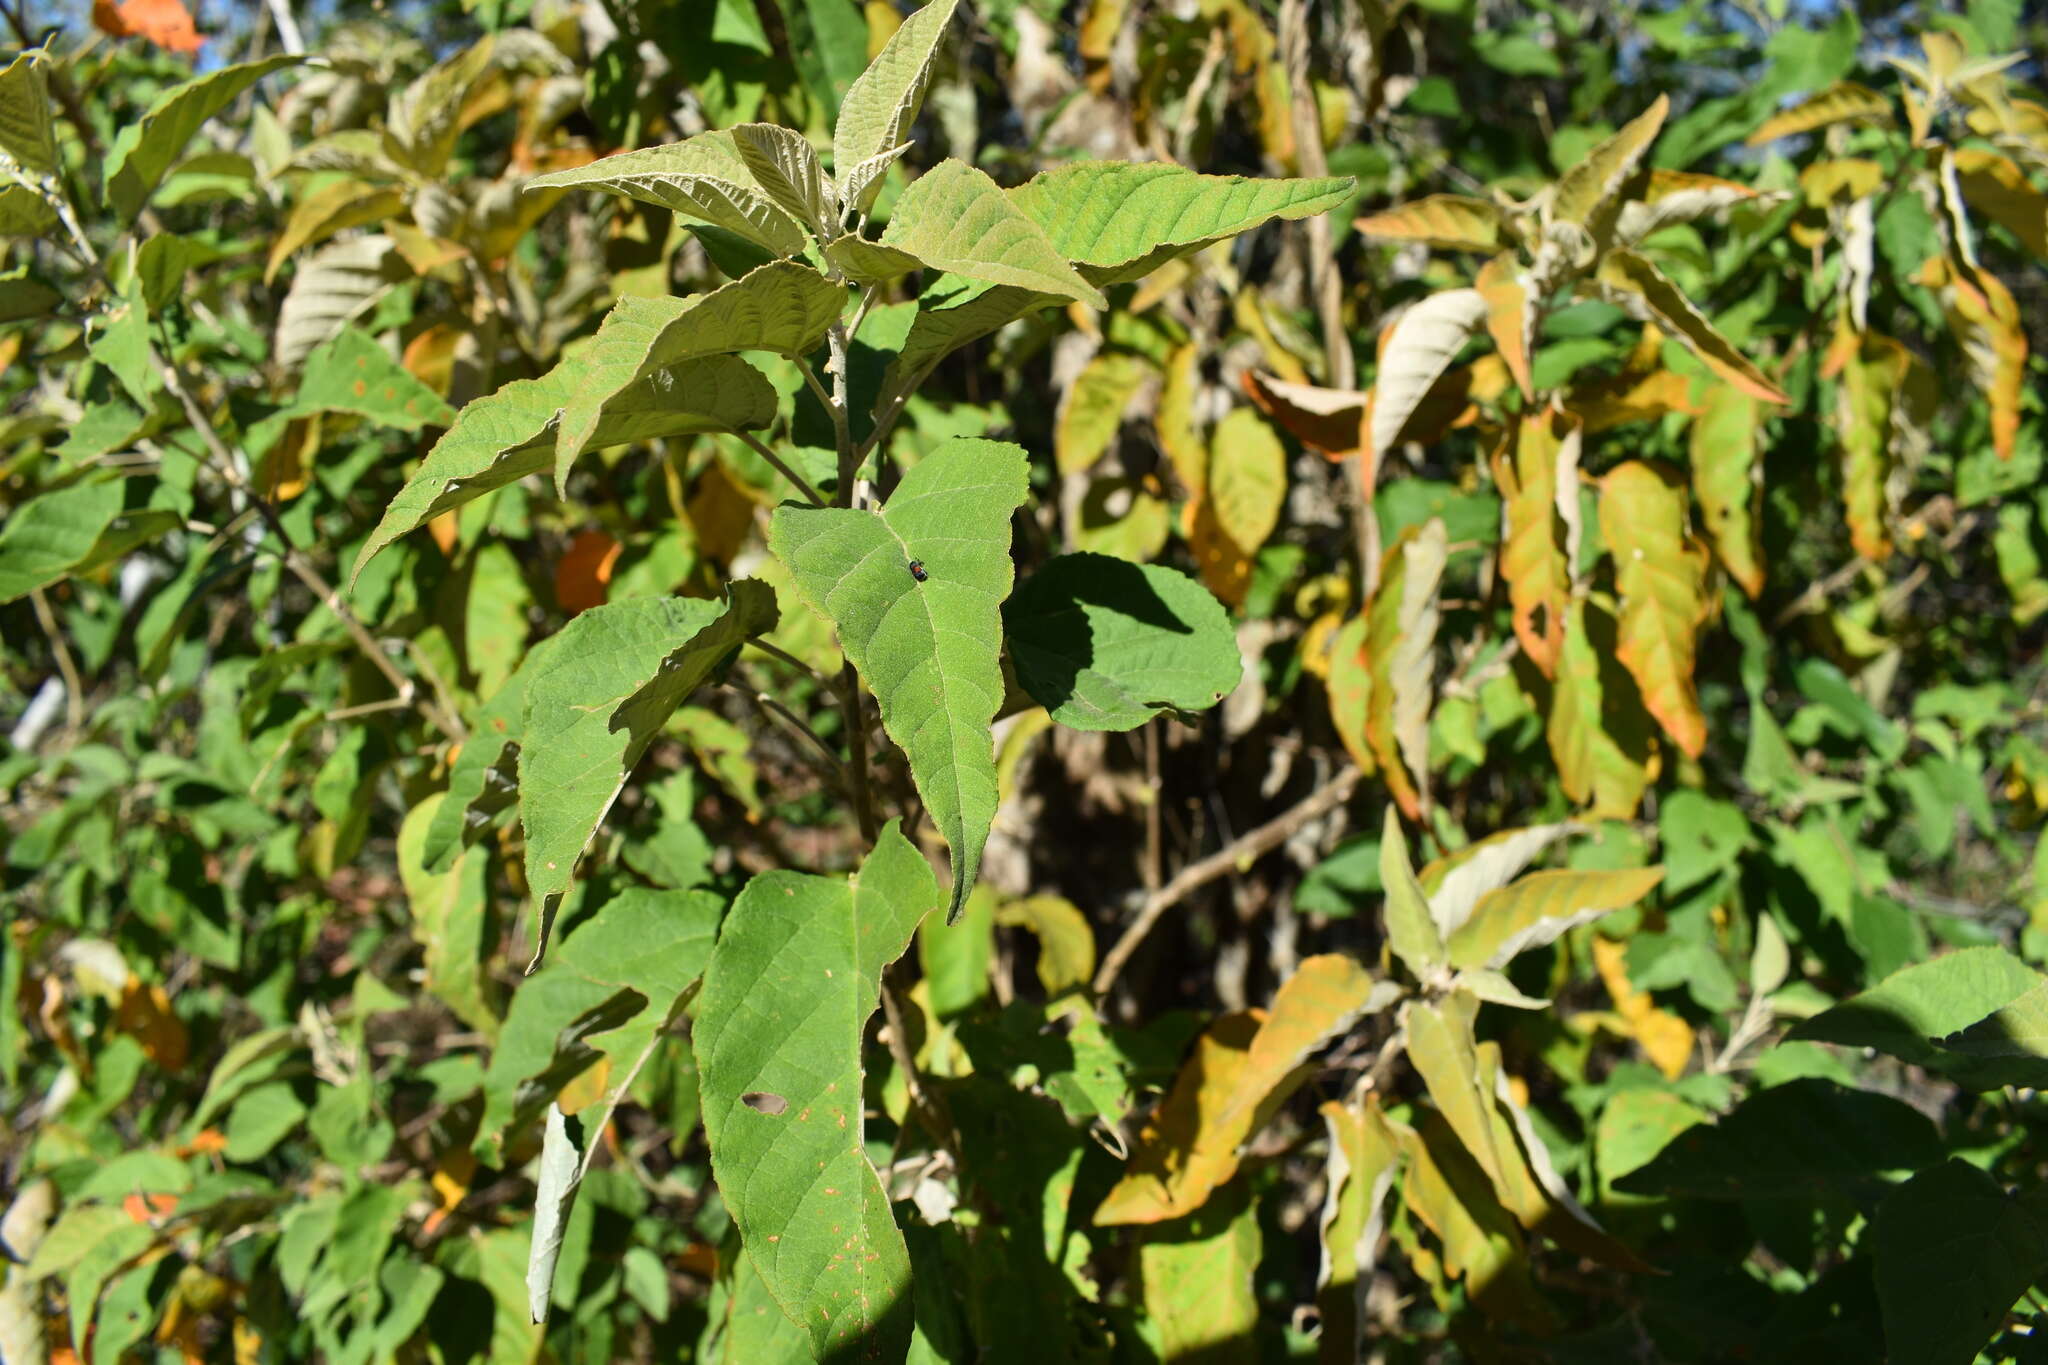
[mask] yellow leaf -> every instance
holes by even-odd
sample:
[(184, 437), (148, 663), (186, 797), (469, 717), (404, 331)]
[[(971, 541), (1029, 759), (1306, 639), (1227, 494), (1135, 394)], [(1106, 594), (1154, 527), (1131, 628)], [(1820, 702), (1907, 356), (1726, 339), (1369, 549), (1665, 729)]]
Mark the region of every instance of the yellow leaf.
[(1819, 92), (1770, 118), (1748, 137), (1747, 145), (1758, 146), (1782, 137), (1811, 131), (1846, 121), (1890, 122), (1889, 101), (1876, 91), (1854, 82), (1842, 81)]
[(1683, 1075), (1689, 1063), (1695, 1043), (1693, 1032), (1682, 1018), (1656, 1007), (1648, 993), (1636, 990), (1626, 977), (1626, 946), (1618, 941), (1595, 937), (1592, 948), (1596, 968), (1615, 1003), (1616, 1010), (1639, 1045), (1667, 1079), (1675, 1080)]
[(1201, 383), (1199, 348), (1192, 342), (1177, 348), (1166, 361), (1165, 378), (1154, 414), (1155, 431), (1161, 450), (1165, 453), (1183, 487), (1192, 496), (1200, 498), (1206, 490), (1208, 451), (1195, 421), (1195, 402)]
[(1365, 1322), (1361, 1271), (1369, 1268), (1384, 1221), (1382, 1207), (1398, 1164), (1399, 1152), (1392, 1132), (1380, 1112), (1377, 1097), (1370, 1094), (1354, 1105), (1331, 1100), (1320, 1107), (1330, 1142), (1325, 1199), (1320, 1222), (1322, 1257), (1319, 1271), (1317, 1303), (1322, 1319), (1320, 1360), (1327, 1365), (1351, 1365), (1361, 1357), (1362, 1332)]
[(1401, 1185), (1404, 1203), (1440, 1242), (1444, 1274), (1464, 1281), (1469, 1295), (1487, 1316), (1542, 1333), (1554, 1327), (1554, 1317), (1533, 1284), (1525, 1247), (1514, 1219), (1501, 1205), (1485, 1175), (1461, 1149), (1442, 1117), (1431, 1110), (1420, 1114), (1417, 1129), (1398, 1131), (1405, 1172)]
[(2008, 158), (1989, 151), (1971, 148), (1954, 150), (1950, 153), (1960, 191), (1971, 208), (2003, 226), (2029, 251), (2042, 260), (2048, 260), (2048, 196), (2032, 186), (2019, 166)]
[(1680, 290), (1651, 261), (1631, 250), (1609, 251), (1602, 260), (1599, 279), (1608, 300), (1646, 321), (1655, 321), (1690, 350), (1715, 373), (1763, 401), (1789, 405), (1789, 399), (1698, 312)]
[(1207, 490), (1218, 524), (1230, 540), (1249, 555), (1255, 554), (1277, 526), (1287, 491), (1286, 453), (1278, 437), (1255, 409), (1247, 407), (1235, 409), (1219, 423), (1212, 437)]
[(1492, 253), (1502, 248), (1506, 225), (1500, 209), (1489, 201), (1460, 195), (1442, 194), (1427, 196), (1391, 210), (1358, 218), (1353, 225), (1363, 234), (1384, 240), (1417, 242), (1444, 249)]
[(1674, 412), (1695, 415), (1703, 409), (1692, 397), (1690, 379), (1669, 370), (1660, 368), (1643, 374), (1625, 372), (1618, 376), (1574, 388), (1567, 406), (1582, 418), (1586, 435), (1596, 434), (1629, 423), (1655, 420)]
[(1556, 182), (1549, 205), (1549, 221), (1585, 226), (1596, 244), (1604, 245), (1629, 183), (1636, 177), (1643, 157), (1661, 129), (1669, 110), (1669, 97), (1660, 94), (1649, 108), (1595, 148)]
[(1482, 1075), (1472, 1028), (1479, 1001), (1468, 992), (1459, 989), (1435, 1003), (1415, 1001), (1406, 1008), (1407, 1054), (1436, 1106), (1464, 1148), (1497, 1187), (1502, 1184), (1502, 1161), (1494, 1145), (1492, 1073)]
[(1799, 182), (1807, 204), (1818, 209), (1847, 204), (1877, 192), (1885, 180), (1885, 169), (1876, 161), (1865, 158), (1833, 158), (1814, 161), (1800, 172)]
[(348, 228), (379, 222), (400, 211), (405, 201), (401, 191), (356, 180), (341, 180), (318, 189), (297, 204), (270, 249), (264, 273), (265, 284), (271, 282), (284, 262), (295, 252), (326, 239)]
[(683, 508), (700, 555), (721, 569), (728, 568), (739, 553), (753, 528), (758, 507), (743, 484), (734, 479), (722, 459), (711, 459), (697, 477)]
[(1698, 628), (1707, 610), (1704, 555), (1688, 534), (1686, 490), (1669, 468), (1633, 460), (1614, 469), (1602, 481), (1600, 508), (1602, 535), (1613, 558), (1620, 594), (1618, 657), (1638, 683), (1645, 706), (1685, 753), (1698, 758), (1707, 735), (1694, 680)]
[(175, 1072), (183, 1069), (189, 1054), (189, 1033), (183, 1021), (174, 1011), (165, 988), (159, 984), (146, 984), (132, 974), (125, 983), (115, 1015), (115, 1027), (135, 1039), (148, 1059), (163, 1070)]
[(1103, 352), (1091, 359), (1070, 384), (1061, 407), (1055, 431), (1056, 466), (1063, 475), (1084, 471), (1101, 458), (1117, 434), (1125, 412), (1154, 369), (1140, 356), (1125, 352)]
[(1572, 577), (1566, 554), (1566, 524), (1559, 507), (1559, 464), (1562, 454), (1576, 460), (1575, 449), (1581, 438), (1579, 422), (1566, 412), (1554, 409), (1525, 413), (1506, 432), (1493, 458), (1494, 479), (1503, 500), (1505, 527), (1499, 568), (1508, 585), (1515, 633), (1526, 655), (1546, 677), (1554, 677), (1563, 641)]
[(1597, 816), (1631, 819), (1648, 782), (1654, 742), (1634, 682), (1615, 659), (1615, 622), (1606, 605), (1582, 598), (1571, 607), (1545, 731), (1567, 796)]
[(1143, 1128), (1125, 1174), (1095, 1213), (1097, 1226), (1162, 1222), (1183, 1216), (1201, 1207), (1238, 1170), (1238, 1151), (1307, 1077), (1306, 1057), (1358, 1017), (1372, 999), (1372, 979), (1353, 958), (1335, 953), (1306, 959), (1276, 994), (1270, 1011), (1250, 1011), (1220, 1016), (1201, 1037), (1167, 1097)]
[(1377, 770), (1377, 761), (1368, 739), (1367, 728), (1372, 680), (1365, 644), (1368, 618), (1362, 614), (1347, 621), (1332, 638), (1325, 677), (1333, 726), (1352, 761), (1369, 775)]
[(1949, 323), (1968, 360), (1975, 381), (1990, 399), (1993, 447), (2001, 459), (2010, 459), (2016, 447), (2028, 350), (2027, 332), (2012, 294), (1993, 273), (1936, 257), (1922, 271), (1922, 281), (1940, 288)]
[(1892, 552), (1887, 526), (1887, 490), (1894, 437), (1896, 399), (1910, 362), (1909, 352), (1896, 340), (1873, 333), (1851, 333), (1854, 346), (1843, 353), (1837, 392), (1837, 425), (1843, 445), (1843, 491), (1846, 515), (1856, 553), (1874, 563), (1882, 563)]
[(1561, 869), (1531, 873), (1480, 898), (1466, 922), (1453, 933), (1449, 943), (1451, 964), (1462, 969), (1502, 964), (1524, 949), (1549, 943), (1571, 928), (1638, 902), (1662, 881), (1662, 866), (1637, 869), (1613, 870)]
[(1759, 447), (1762, 417), (1754, 398), (1730, 386), (1715, 385), (1707, 397), (1705, 410), (1691, 426), (1689, 449), (1692, 483), (1715, 553), (1726, 570), (1752, 600), (1761, 594), (1765, 576), (1761, 531), (1763, 491)]
[(1228, 607), (1234, 608), (1242, 604), (1249, 587), (1252, 564), (1251, 555), (1224, 531), (1218, 520), (1212, 500), (1203, 495), (1187, 504), (1187, 539), (1204, 586)]
[(1380, 584), (1369, 607), (1365, 650), (1372, 676), (1365, 732), (1390, 791), (1406, 819), (1421, 819), (1428, 768), (1428, 722), (1433, 693), (1433, 652), (1440, 615), (1436, 599), (1447, 555), (1447, 536), (1442, 519), (1434, 518), (1420, 526), (1410, 526), (1384, 556)]
[(1531, 362), (1537, 315), (1529, 306), (1529, 290), (1513, 253), (1502, 253), (1482, 267), (1474, 282), (1487, 307), (1486, 325), (1499, 356), (1525, 398), (1534, 397)]
[(1004, 904), (997, 912), (996, 923), (1028, 929), (1040, 941), (1036, 972), (1050, 998), (1085, 987), (1095, 973), (1096, 949), (1092, 927), (1079, 909), (1063, 898), (1046, 894)]

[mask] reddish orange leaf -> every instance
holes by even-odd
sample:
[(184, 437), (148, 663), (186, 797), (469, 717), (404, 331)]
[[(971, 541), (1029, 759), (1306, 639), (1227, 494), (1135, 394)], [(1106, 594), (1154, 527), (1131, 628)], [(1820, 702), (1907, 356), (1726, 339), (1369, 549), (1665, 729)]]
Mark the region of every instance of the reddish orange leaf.
[(92, 23), (101, 31), (115, 38), (138, 36), (168, 51), (190, 53), (198, 52), (207, 41), (197, 31), (191, 14), (179, 0), (122, 0), (117, 4), (104, 0), (93, 0)]
[(1558, 509), (1559, 460), (1580, 438), (1578, 421), (1566, 412), (1525, 413), (1517, 425), (1509, 429), (1493, 459), (1494, 477), (1503, 499), (1507, 521), (1499, 568), (1508, 585), (1516, 634), (1529, 658), (1547, 677), (1554, 677), (1563, 641), (1572, 574), (1566, 553), (1566, 524)]
[(606, 603), (608, 596), (608, 584), (622, 546), (606, 532), (593, 528), (578, 533), (556, 565), (555, 582), (557, 604), (566, 612), (572, 614)]

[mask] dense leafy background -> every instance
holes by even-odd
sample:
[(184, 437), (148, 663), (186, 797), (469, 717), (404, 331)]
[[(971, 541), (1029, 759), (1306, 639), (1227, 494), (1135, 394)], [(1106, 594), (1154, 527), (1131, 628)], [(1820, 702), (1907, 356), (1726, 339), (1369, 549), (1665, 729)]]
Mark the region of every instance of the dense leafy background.
[[(206, 7), (133, 0), (59, 17), (0, 0), (14, 43), (0, 78), (0, 656), (2, 1357), (8, 1360), (778, 1361), (837, 1348), (929, 1361), (2036, 1359), (2048, 1262), (2039, 1087), (2048, 1079), (2048, 625), (2042, 357), (2048, 349), (2048, 24), (2007, 0), (1939, 5), (994, 0), (922, 11), (875, 79), (929, 86), (903, 123), (836, 117), (907, 11), (885, 0)], [(825, 182), (909, 142), (872, 184), (872, 231), (819, 259), (874, 288), (844, 366), (846, 437), (812, 387), (845, 292), (799, 262)], [(799, 131), (692, 145), (757, 189), (595, 194), (599, 157), (750, 123)], [(1270, 178), (1207, 202), (1158, 166), (1098, 197), (1085, 158)], [(896, 602), (924, 613), (910, 639), (880, 629)], [(876, 453), (857, 506), (846, 444)]]

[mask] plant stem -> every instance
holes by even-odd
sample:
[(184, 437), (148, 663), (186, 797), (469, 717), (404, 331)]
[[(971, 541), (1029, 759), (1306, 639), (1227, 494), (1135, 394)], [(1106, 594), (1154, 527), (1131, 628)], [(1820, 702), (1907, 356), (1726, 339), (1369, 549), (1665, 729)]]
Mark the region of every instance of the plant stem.
[(1104, 959), (1091, 985), (1097, 997), (1107, 995), (1127, 961), (1165, 912), (1197, 889), (1231, 872), (1239, 871), (1293, 835), (1298, 829), (1346, 800), (1364, 774), (1356, 766), (1348, 764), (1333, 780), (1286, 812), (1240, 836), (1223, 849), (1183, 868), (1162, 888), (1150, 895)]
[(842, 665), (840, 692), (848, 730), (850, 786), (857, 819), (863, 840), (871, 848), (875, 842), (877, 829), (868, 775), (867, 737), (858, 676), (849, 660)]
[(37, 619), (49, 639), (58, 669), (65, 682), (68, 726), (75, 733), (84, 728), (84, 683), (42, 588), (35, 588), (29, 595)]
[(747, 432), (735, 432), (737, 436), (745, 442), (780, 474), (791, 482), (807, 499), (813, 506), (826, 506), (826, 502), (811, 484), (791, 468), (765, 443)]
[(839, 456), (837, 504), (844, 507), (853, 507), (853, 483), (860, 463), (851, 438), (847, 404), (848, 332), (842, 323), (834, 322), (828, 334), (828, 342), (832, 375), (832, 394), (829, 406), (834, 423)]

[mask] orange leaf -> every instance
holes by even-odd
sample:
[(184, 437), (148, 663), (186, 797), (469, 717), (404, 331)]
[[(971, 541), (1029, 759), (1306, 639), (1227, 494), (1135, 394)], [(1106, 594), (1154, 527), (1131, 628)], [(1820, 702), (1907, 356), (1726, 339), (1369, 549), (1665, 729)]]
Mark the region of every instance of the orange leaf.
[(166, 991), (162, 985), (146, 985), (132, 975), (124, 986), (115, 1019), (116, 1027), (134, 1037), (150, 1060), (167, 1071), (178, 1071), (185, 1065), (189, 1052), (189, 1035), (185, 1024), (173, 1011)]
[(1529, 658), (1547, 677), (1554, 677), (1563, 642), (1572, 571), (1566, 556), (1566, 524), (1558, 509), (1559, 460), (1567, 444), (1579, 440), (1578, 420), (1563, 412), (1524, 413), (1518, 425), (1509, 429), (1493, 459), (1494, 478), (1503, 498), (1506, 526), (1499, 568), (1508, 585), (1516, 634)]
[(1591, 944), (1596, 968), (1615, 1003), (1617, 1013), (1645, 1053), (1668, 1079), (1675, 1080), (1684, 1074), (1695, 1042), (1693, 1032), (1683, 1019), (1654, 1005), (1649, 993), (1638, 990), (1627, 979), (1624, 943), (1596, 936)]
[(1633, 460), (1611, 471), (1602, 482), (1600, 530), (1613, 557), (1621, 599), (1617, 656), (1639, 684), (1646, 707), (1685, 753), (1698, 758), (1707, 737), (1694, 679), (1698, 627), (1706, 611), (1705, 556), (1688, 535), (1686, 491), (1667, 468)]
[(101, 31), (115, 38), (138, 36), (168, 51), (191, 53), (199, 51), (207, 41), (196, 30), (192, 16), (179, 0), (122, 0), (118, 5), (106, 0), (93, 0), (92, 23)]
[(1127, 1171), (1095, 1213), (1097, 1226), (1164, 1222), (1199, 1209), (1238, 1170), (1239, 1150), (1308, 1077), (1307, 1057), (1367, 1009), (1373, 993), (1373, 980), (1357, 961), (1340, 953), (1307, 958), (1277, 992), (1269, 1012), (1255, 1010), (1221, 1016), (1204, 1032), (1168, 1096), (1142, 1130)]
[(1474, 284), (1487, 305), (1486, 325), (1501, 358), (1525, 397), (1534, 395), (1531, 365), (1535, 313), (1529, 308), (1528, 289), (1518, 273), (1516, 256), (1510, 252), (1495, 257), (1479, 270)]
[(573, 614), (606, 603), (608, 596), (608, 584), (622, 545), (605, 532), (594, 528), (579, 532), (556, 565), (555, 580), (557, 604), (566, 612)]
[(166, 1217), (175, 1211), (179, 1202), (177, 1195), (166, 1193), (149, 1194), (135, 1193), (127, 1196), (123, 1203), (124, 1212), (137, 1224), (149, 1225), (158, 1219)]
[(722, 568), (728, 566), (739, 552), (753, 524), (756, 505), (744, 489), (730, 476), (722, 462), (714, 459), (699, 476), (686, 504), (686, 513), (696, 534), (698, 550), (702, 556)]
[(1362, 391), (1331, 389), (1293, 383), (1249, 369), (1244, 372), (1243, 385), (1248, 395), (1258, 407), (1299, 441), (1335, 460), (1358, 453), (1364, 446), (1363, 422), (1366, 396)]
[(465, 336), (464, 332), (446, 323), (437, 323), (418, 333), (405, 346), (400, 360), (403, 368), (444, 398), (449, 396), (453, 380), (457, 348)]
[(1593, 815), (1623, 819), (1632, 818), (1649, 779), (1655, 741), (1634, 682), (1615, 660), (1615, 621), (1606, 605), (1589, 596), (1572, 603), (1546, 723), (1546, 734), (1564, 790), (1572, 801), (1589, 806)]

